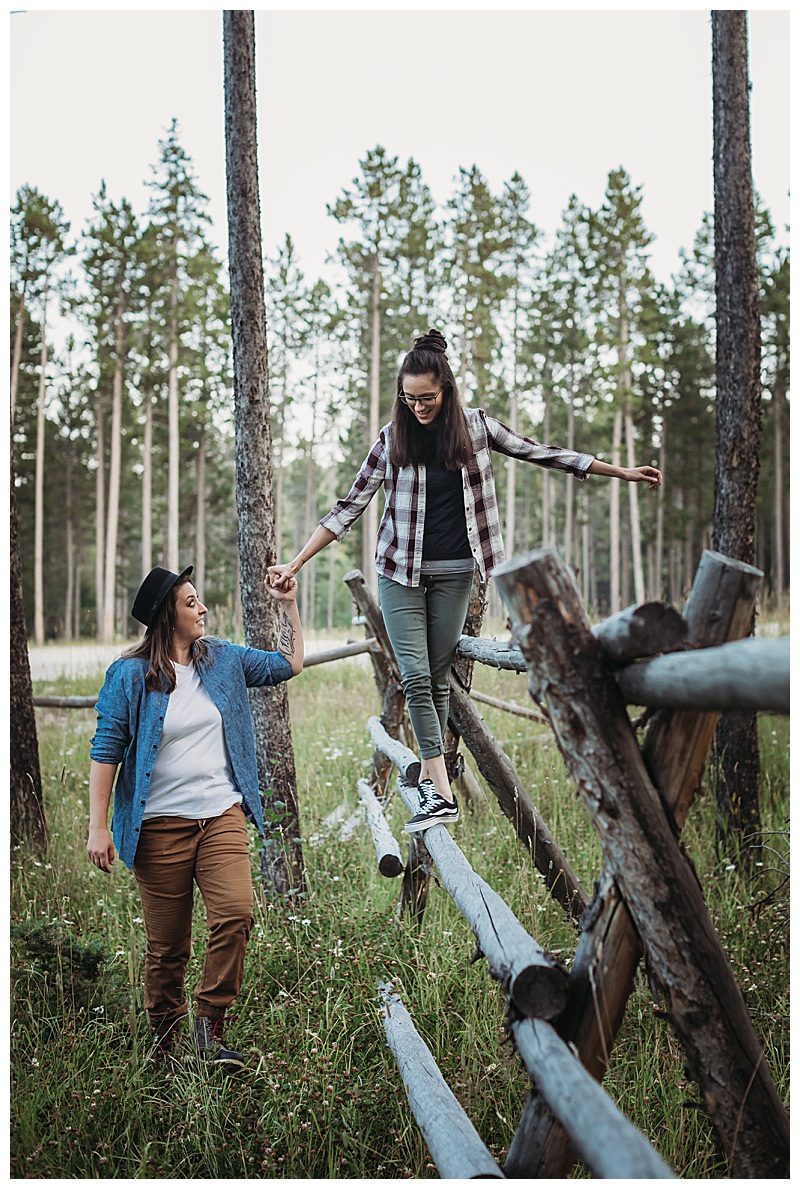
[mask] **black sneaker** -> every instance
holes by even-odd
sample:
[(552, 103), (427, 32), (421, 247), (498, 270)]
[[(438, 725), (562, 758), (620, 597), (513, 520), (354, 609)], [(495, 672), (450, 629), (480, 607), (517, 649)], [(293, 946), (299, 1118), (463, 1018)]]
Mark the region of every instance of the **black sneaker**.
[(212, 1019), (208, 1017), (197, 1017), (195, 1021), (194, 1036), (197, 1054), (201, 1059), (231, 1072), (244, 1068), (246, 1063), (243, 1055), (233, 1050), (226, 1048), (223, 1042), (223, 1033), (224, 1023), (223, 1019)]
[(457, 821), (459, 815), (457, 803), (454, 796), (452, 803), (446, 800), (436, 791), (433, 781), (429, 779), (424, 779), (419, 782), (419, 811), (404, 825), (405, 832), (412, 833), (426, 829), (435, 824), (453, 822)]

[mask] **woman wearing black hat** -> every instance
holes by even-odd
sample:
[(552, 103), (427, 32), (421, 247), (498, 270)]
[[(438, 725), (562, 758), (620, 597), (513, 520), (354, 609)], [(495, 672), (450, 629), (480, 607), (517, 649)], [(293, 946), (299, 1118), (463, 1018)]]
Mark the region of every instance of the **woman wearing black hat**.
[[(205, 609), (190, 579), (192, 566), (180, 574), (158, 567), (147, 575), (136, 596), (131, 614), (148, 628), (142, 640), (109, 666), (97, 704), (97, 730), (91, 742), (89, 858), (100, 870), (109, 871), (117, 848), (123, 862), (134, 871), (140, 889), (146, 933), (145, 1001), (161, 1055), (169, 1055), (188, 1009), (183, 982), (190, 951), (194, 881), (199, 886), (206, 908), (210, 936), (196, 997), (195, 1043), (199, 1056), (232, 1068), (244, 1064), (243, 1056), (223, 1044), (224, 1013), (239, 991), (253, 915), (251, 872), (245, 821), (248, 816), (261, 832), (263, 825), (253, 732), (246, 687), (276, 684), (302, 671), (303, 638), (296, 602), (297, 582), (269, 591), (283, 606), (278, 652), (266, 652), (205, 636)], [(106, 822), (114, 788), (113, 839)]]
[(381, 429), (348, 494), (324, 517), (308, 542), (292, 561), (269, 568), (269, 580), (276, 590), (294, 577), (304, 563), (350, 529), (382, 485), (387, 501), (377, 536), (376, 561), (381, 608), (398, 665), (422, 761), (419, 782), (419, 810), (406, 825), (407, 832), (421, 831), (436, 823), (457, 821), (458, 807), (448, 781), (443, 752), (448, 713), (450, 668), (465, 620), (475, 568), (484, 579), (505, 559), (492, 461), (493, 451), (584, 478), (591, 473), (660, 487), (662, 474), (654, 467), (625, 468), (597, 461), (592, 455), (540, 444), (518, 434), (481, 409), (463, 408), (441, 333), (432, 330), (417, 338), (399, 368), (392, 421)]

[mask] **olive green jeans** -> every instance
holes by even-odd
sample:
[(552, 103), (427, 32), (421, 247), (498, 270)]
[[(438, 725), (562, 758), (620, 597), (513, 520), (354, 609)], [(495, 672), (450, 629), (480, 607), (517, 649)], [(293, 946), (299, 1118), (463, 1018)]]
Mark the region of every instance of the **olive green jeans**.
[(407, 587), (382, 576), (378, 579), (380, 602), (387, 631), (398, 664), (411, 722), (417, 738), (421, 758), (426, 759), (443, 754), (443, 741), (448, 718), (450, 669), (467, 614), (473, 577), (471, 572), (423, 575), (419, 587)]

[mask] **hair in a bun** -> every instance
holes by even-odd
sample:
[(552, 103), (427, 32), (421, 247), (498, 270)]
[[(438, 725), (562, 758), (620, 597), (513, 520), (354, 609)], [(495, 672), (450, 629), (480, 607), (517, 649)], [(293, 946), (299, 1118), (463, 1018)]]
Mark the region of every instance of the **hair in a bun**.
[(414, 349), (419, 349), (432, 351), (444, 354), (447, 349), (447, 343), (443, 335), (437, 329), (430, 329), (427, 333), (417, 337), (414, 341)]

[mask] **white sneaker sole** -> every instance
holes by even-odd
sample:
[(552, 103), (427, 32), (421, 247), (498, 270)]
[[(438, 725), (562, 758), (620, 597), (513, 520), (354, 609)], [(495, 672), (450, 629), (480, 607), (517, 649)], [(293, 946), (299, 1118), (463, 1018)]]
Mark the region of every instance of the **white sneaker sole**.
[(436, 825), (446, 825), (458, 820), (458, 813), (444, 817), (436, 818), (418, 823), (413, 823), (409, 822), (405, 824), (404, 831), (410, 834), (417, 832), (426, 830)]

